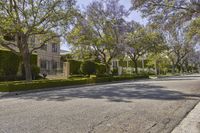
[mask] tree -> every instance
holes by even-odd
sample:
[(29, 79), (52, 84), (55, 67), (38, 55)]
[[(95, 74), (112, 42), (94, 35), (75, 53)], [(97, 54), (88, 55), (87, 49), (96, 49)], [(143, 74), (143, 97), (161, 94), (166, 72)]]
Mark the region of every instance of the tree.
[(86, 12), (77, 18), (77, 22), (74, 27), (72, 31), (69, 33), (68, 40), (73, 44), (83, 45), (91, 51), (93, 55), (96, 55), (99, 59), (106, 67), (106, 72), (110, 74), (110, 68), (111, 60), (120, 54), (123, 48), (122, 43), (125, 32), (124, 26), (125, 24), (124, 18), (128, 16), (129, 12), (125, 10), (123, 6), (119, 4), (119, 0), (104, 0), (102, 1), (95, 1), (90, 4), (87, 8)]
[(166, 38), (166, 41), (169, 48), (168, 53), (168, 55), (172, 63), (172, 72), (174, 73), (176, 69), (176, 68), (181, 72), (183, 64), (187, 58), (187, 57), (193, 50), (194, 46), (191, 42), (187, 40), (186, 35), (184, 32), (184, 29), (182, 29), (176, 28), (176, 29), (165, 32), (168, 34), (165, 34)]
[(156, 22), (159, 24), (164, 25), (168, 24), (168, 28), (171, 28), (169, 27), (172, 23), (173, 24), (179, 25), (184, 23), (187, 21), (191, 21), (193, 17), (193, 19), (198, 17), (200, 13), (200, 1), (198, 0), (132, 0), (133, 6), (133, 8), (141, 11), (145, 17), (149, 17), (151, 21)]
[[(52, 1), (42, 0), (1, 0), (0, 3), (0, 44), (14, 53), (18, 56), (21, 57), (24, 65), (26, 76), (26, 81), (31, 81), (32, 80), (30, 60), (31, 55), (35, 50), (39, 49), (47, 43), (61, 36), (59, 33), (62, 33), (63, 29), (65, 29), (68, 25), (71, 20), (72, 16), (72, 12), (74, 11), (73, 6), (75, 4), (73, 0), (56, 0)], [(33, 40), (37, 40), (34, 42)]]
[(138, 60), (148, 54), (148, 52), (155, 51), (153, 52), (160, 51), (161, 51), (161, 49), (157, 47), (163, 44), (163, 39), (159, 32), (150, 31), (148, 27), (144, 27), (132, 21), (129, 25), (130, 27), (129, 26), (130, 31), (127, 33), (126, 40), (127, 48), (126, 46), (126, 51), (129, 57), (130, 57), (134, 64), (135, 70), (136, 75), (138, 72)]
[(150, 67), (153, 67), (154, 65), (155, 71), (156, 76), (158, 73), (158, 75), (162, 73), (165, 74), (166, 74), (170, 67), (168, 67), (172, 64), (170, 64), (170, 60), (167, 55), (166, 52), (162, 52), (155, 54), (156, 53), (152, 53), (148, 54), (148, 61), (147, 65)]
[[(199, 25), (200, 5), (200, 1), (198, 0), (132, 0), (133, 8), (142, 12), (144, 17), (148, 17), (150, 21), (150, 23), (152, 23), (156, 24), (156, 27), (164, 30), (164, 32), (166, 31), (170, 33), (173, 41), (172, 40), (169, 44), (168, 42), (170, 48), (169, 55), (173, 65), (173, 73), (178, 66), (179, 71), (186, 60), (188, 55), (193, 48), (193, 43), (194, 43), (198, 44), (199, 38)], [(189, 26), (189, 34), (188, 32), (189, 39), (193, 39), (192, 40), (184, 39), (187, 37), (182, 38), (176, 33), (175, 33), (177, 29), (179, 29), (188, 28)], [(166, 39), (168, 40), (170, 36), (166, 35)], [(186, 29), (185, 31), (184, 31), (186, 34)]]
[(196, 19), (191, 23), (191, 24), (189, 28), (188, 33), (189, 39), (193, 39), (195, 41), (199, 41), (200, 37), (200, 17)]
[(73, 55), (70, 53), (68, 53), (64, 55), (61, 55), (61, 60), (62, 62), (66, 62), (73, 59)]

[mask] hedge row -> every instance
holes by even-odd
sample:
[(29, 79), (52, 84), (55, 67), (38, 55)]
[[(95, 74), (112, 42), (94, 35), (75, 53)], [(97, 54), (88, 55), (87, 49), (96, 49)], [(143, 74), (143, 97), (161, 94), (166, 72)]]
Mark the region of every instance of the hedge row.
[(89, 75), (91, 74), (104, 75), (106, 71), (106, 69), (105, 65), (88, 60), (81, 62), (83, 61), (73, 60), (68, 60), (68, 61), (70, 65), (70, 75), (77, 75), (82, 74)]
[(80, 69), (81, 63), (83, 62), (76, 60), (69, 60), (70, 68), (70, 75), (72, 75), (81, 74)]
[[(0, 50), (0, 81), (10, 80), (21, 79), (21, 77), (17, 77), (16, 75), (18, 71), (19, 66), (20, 58), (13, 53), (9, 51), (4, 50)], [(33, 65), (37, 65), (37, 55), (32, 55), (31, 58), (31, 64)]]
[(0, 92), (6, 92), (23, 91), (39, 89), (47, 88), (58, 87), (64, 86), (79, 85), (87, 84), (98, 83), (109, 82), (114, 81), (129, 80), (133, 79), (148, 78), (148, 76), (146, 75), (141, 75), (137, 76), (131, 76), (113, 77), (109, 77), (95, 78), (97, 77), (89, 78), (74, 79), (60, 80), (37, 80), (29, 83), (17, 81), (13, 82), (0, 82)]

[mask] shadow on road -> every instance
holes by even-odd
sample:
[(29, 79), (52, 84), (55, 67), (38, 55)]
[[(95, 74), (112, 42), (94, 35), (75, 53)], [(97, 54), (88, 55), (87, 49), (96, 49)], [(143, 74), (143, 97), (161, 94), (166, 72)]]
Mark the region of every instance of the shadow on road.
[(200, 95), (196, 94), (190, 94), (192, 95), (181, 93), (183, 92), (168, 90), (166, 88), (162, 86), (145, 84), (137, 84), (131, 83), (129, 84), (118, 84), (112, 85), (94, 86), (75, 88), (65, 89), (61, 90), (49, 91), (33, 93), (24, 94), (16, 96), (15, 97), (15, 98), (24, 99), (32, 99), (40, 101), (42, 100), (55, 101), (65, 101), (74, 99), (79, 98), (100, 99), (105, 99), (112, 102), (132, 102), (132, 100), (137, 99), (143, 99), (164, 100), (176, 100), (191, 99), (200, 98)]

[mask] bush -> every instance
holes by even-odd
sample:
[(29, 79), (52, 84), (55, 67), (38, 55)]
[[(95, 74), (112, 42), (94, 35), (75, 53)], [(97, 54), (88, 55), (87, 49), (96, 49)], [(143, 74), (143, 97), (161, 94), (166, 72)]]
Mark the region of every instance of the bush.
[(65, 86), (78, 85), (88, 84), (95, 83), (99, 83), (115, 81), (129, 80), (134, 79), (147, 78), (149, 78), (145, 76), (147, 75), (137, 75), (133, 76), (125, 76), (107, 77), (100, 77), (102, 78), (97, 77), (89, 78), (77, 78), (79, 79), (74, 78), (65, 80), (35, 80), (29, 83), (21, 81), (4, 82), (0, 82), (0, 92), (6, 92), (21, 91), (32, 90), (36, 89), (49, 88)]
[(9, 76), (13, 75), (12, 76), (17, 74), (19, 63), (19, 58), (14, 54), (8, 51), (0, 51), (0, 75), (3, 76)]
[(81, 61), (73, 60), (69, 60), (70, 68), (70, 75), (74, 75), (81, 74), (80, 69), (80, 67), (82, 62)]
[(80, 74), (78, 75), (72, 75), (69, 77), (70, 79), (75, 78), (84, 78), (85, 76)]
[(81, 79), (77, 80), (36, 80), (29, 83), (20, 81), (12, 82), (1, 82), (0, 85), (0, 92), (4, 92), (21, 91), (30, 90), (46, 88), (59, 87), (63, 86), (76, 85), (85, 84), (87, 83), (87, 79)]
[(94, 62), (90, 61), (84, 61), (81, 65), (80, 69), (83, 74), (91, 76), (89, 75), (94, 74), (95, 74), (96, 70), (96, 64)]
[(5, 81), (3, 82), (8, 81), (18, 81), (25, 80), (23, 76), (11, 75), (1, 75), (0, 77), (0, 81)]
[[(31, 65), (31, 67), (32, 79), (34, 80), (42, 78), (39, 74), (40, 72), (40, 68), (36, 65), (32, 64), (34, 65)], [(22, 78), (24, 81), (25, 77), (25, 70), (23, 64), (22, 66)]]
[[(25, 79), (21, 76), (17, 76), (18, 69), (20, 64), (20, 57), (16, 56), (16, 55), (9, 51), (4, 50), (0, 50), (0, 81), (10, 81), (17, 80), (21, 80)], [(33, 65), (37, 65), (37, 55), (32, 55), (31, 58), (31, 64)]]
[(118, 74), (118, 69), (116, 68), (115, 67), (112, 71), (112, 75), (115, 76), (119, 75)]
[(106, 66), (104, 64), (96, 63), (96, 75), (98, 76), (105, 75), (106, 71)]
[(39, 78), (40, 68), (38, 66), (34, 65), (31, 66), (31, 70), (32, 74), (34, 80), (35, 79)]

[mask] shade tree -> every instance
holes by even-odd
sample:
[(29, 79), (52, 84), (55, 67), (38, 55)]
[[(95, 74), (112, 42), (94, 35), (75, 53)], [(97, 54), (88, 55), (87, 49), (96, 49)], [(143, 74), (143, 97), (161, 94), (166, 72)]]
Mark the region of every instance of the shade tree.
[(72, 0), (52, 0), (54, 1), (46, 0), (1, 0), (0, 3), (0, 44), (14, 53), (21, 58), (24, 65), (26, 76), (26, 81), (31, 81), (32, 79), (30, 60), (31, 54), (38, 49), (39, 49), (49, 42), (55, 39), (60, 37), (64, 30), (66, 30), (68, 25), (71, 21), (73, 17), (74, 7), (75, 2)]
[(124, 47), (122, 42), (124, 37), (125, 31), (124, 25), (126, 24), (124, 18), (128, 16), (129, 15), (129, 11), (128, 11), (123, 7), (125, 6), (120, 5), (119, 0), (110, 0), (106, 1), (105, 0), (101, 1), (95, 1), (88, 5), (86, 11), (80, 15), (77, 19), (77, 21), (71, 32), (69, 33), (68, 38), (72, 45), (81, 45), (90, 49), (94, 56), (95, 55), (106, 67), (106, 72), (110, 74), (110, 68), (111, 60), (119, 55)]
[(154, 54), (159, 52), (159, 53), (163, 51), (164, 47), (165, 48), (163, 44), (164, 44), (162, 35), (158, 32), (154, 31), (147, 26), (145, 27), (133, 21), (128, 24), (130, 29), (127, 33), (125, 41), (126, 43), (126, 47), (125, 49), (127, 54), (133, 62), (134, 64), (135, 69), (135, 73), (138, 73), (138, 60), (142, 58), (148, 54), (153, 52)]

